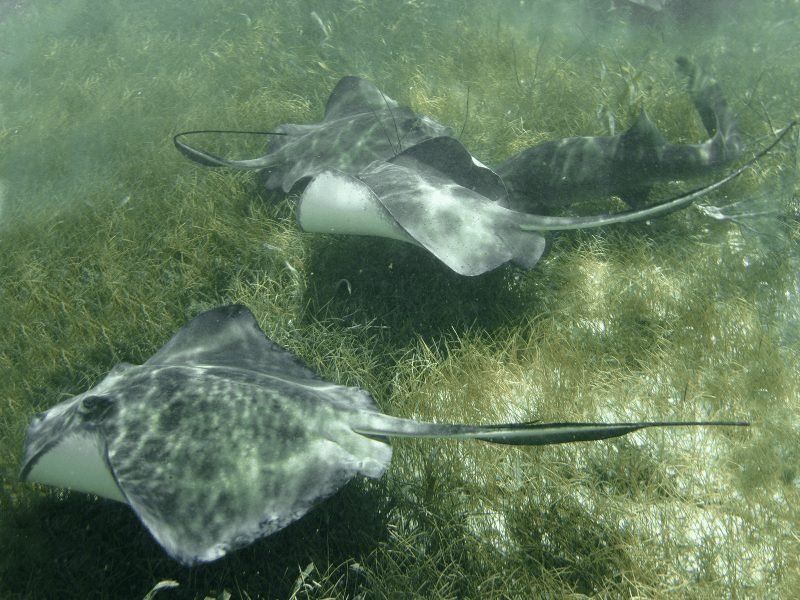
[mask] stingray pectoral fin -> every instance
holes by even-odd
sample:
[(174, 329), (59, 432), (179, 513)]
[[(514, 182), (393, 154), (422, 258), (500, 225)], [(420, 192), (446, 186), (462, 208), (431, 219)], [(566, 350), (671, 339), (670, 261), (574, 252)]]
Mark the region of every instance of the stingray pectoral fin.
[[(511, 261), (524, 268), (531, 268), (541, 258), (546, 246), (544, 237), (535, 231), (526, 231), (519, 227), (517, 219), (523, 216), (503, 208), (482, 194), (456, 183), (439, 170), (445, 166), (435, 161), (444, 151), (464, 149), (453, 138), (439, 137), (413, 147), (389, 162), (374, 161), (357, 178), (335, 170), (326, 170), (312, 179), (298, 201), (297, 218), (302, 229), (309, 232), (376, 236), (408, 242), (425, 248), (458, 274), (471, 276), (478, 275)], [(448, 168), (467, 181), (495, 191), (502, 190), (502, 183), (487, 169), (476, 166), (469, 154), (462, 151)], [(422, 159), (434, 161), (433, 166)]]
[[(184, 439), (182, 430), (176, 433), (180, 441), (164, 447), (162, 461), (154, 464), (142, 459), (140, 453), (146, 449), (146, 440), (119, 438), (109, 451), (109, 459), (131, 507), (148, 530), (173, 558), (187, 565), (213, 561), (230, 552), (277, 531), (299, 518), (358, 474), (377, 478), (385, 471), (391, 459), (391, 448), (383, 442), (350, 433), (358, 447), (357, 455), (334, 440), (301, 434), (299, 441), (279, 430), (276, 435), (255, 439), (243, 434), (240, 429), (224, 428), (223, 445), (211, 448), (210, 441)], [(255, 420), (252, 412), (245, 411), (239, 422)], [(303, 427), (297, 422), (286, 426), (293, 432)]]
[(449, 178), (426, 166), (415, 168), (413, 163), (403, 164), (385, 162), (372, 164), (360, 177), (380, 203), (396, 222), (416, 243), (429, 251), (458, 274), (470, 276), (479, 275), (511, 261), (524, 268), (531, 268), (542, 256), (546, 245), (544, 237), (532, 230), (526, 231), (520, 227), (516, 219), (526, 216), (506, 209), (479, 193), (455, 183)]
[(381, 92), (373, 82), (354, 76), (344, 76), (336, 85), (330, 95), (325, 108), (325, 120), (329, 121), (349, 117), (367, 112), (371, 113), (376, 111), (397, 109), (399, 105), (396, 101)]
[(414, 171), (422, 173), (426, 172), (437, 178), (457, 184), (493, 201), (504, 201), (508, 193), (502, 180), (496, 173), (470, 154), (460, 141), (450, 136), (442, 135), (425, 140), (410, 147), (387, 161), (393, 164), (403, 166)]
[[(210, 561), (287, 526), (357, 476), (379, 477), (390, 465), (391, 449), (385, 440), (358, 435), (349, 426), (351, 415), (375, 410), (371, 396), (360, 389), (338, 386), (320, 379), (286, 350), (280, 349), (259, 330), (254, 316), (243, 306), (228, 306), (201, 314), (179, 331), (159, 354), (160, 359), (146, 362), (124, 386), (147, 391), (129, 395), (106, 425), (107, 460), (132, 509), (152, 535), (175, 558), (186, 565)], [(188, 350), (191, 339), (199, 350), (194, 354)], [(244, 356), (252, 352), (253, 362)]]
[[(231, 446), (185, 454), (182, 461), (168, 461), (154, 466), (140, 461), (132, 461), (112, 455), (111, 460), (118, 463), (116, 470), (131, 507), (148, 530), (173, 558), (187, 565), (213, 561), (230, 552), (284, 528), (337, 491), (357, 474), (378, 478), (388, 468), (392, 449), (383, 442), (351, 434), (366, 452), (355, 456), (336, 442), (325, 439), (306, 439), (298, 443), (289, 438), (264, 440), (260, 452), (248, 456), (247, 447), (260, 441), (250, 442), (234, 435)], [(122, 444), (117, 451), (128, 451)]]
[(297, 204), (297, 220), (303, 230), (309, 232), (374, 236), (394, 239), (419, 245), (392, 217), (380, 202), (373, 191), (363, 182), (356, 178), (334, 170), (327, 170), (314, 177), (303, 192)]

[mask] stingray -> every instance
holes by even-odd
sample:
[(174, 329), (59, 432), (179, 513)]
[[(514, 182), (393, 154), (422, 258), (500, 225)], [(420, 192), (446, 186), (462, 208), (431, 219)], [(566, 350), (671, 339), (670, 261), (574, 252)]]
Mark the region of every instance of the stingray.
[(336, 86), (327, 103), (323, 120), (313, 125), (281, 125), (271, 139), (265, 157), (249, 160), (229, 160), (190, 146), (180, 138), (195, 131), (175, 135), (175, 146), (190, 158), (205, 165), (264, 170), (267, 188), (287, 191), (310, 179), (298, 202), (297, 220), (304, 231), (378, 236), (405, 241), (427, 249), (454, 271), (463, 275), (478, 275), (511, 261), (522, 268), (533, 268), (546, 248), (545, 232), (589, 228), (648, 219), (682, 208), (741, 173), (743, 169), (718, 182), (676, 198), (616, 214), (581, 217), (553, 217), (533, 213), (566, 204), (591, 191), (597, 196), (618, 194), (634, 205), (633, 197), (645, 195), (654, 182), (699, 175), (729, 163), (740, 153), (742, 139), (717, 83), (684, 59), (678, 59), (679, 68), (688, 75), (691, 95), (711, 138), (701, 145), (669, 145), (644, 112), (629, 131), (619, 136), (568, 139), (537, 145), (500, 164), (496, 173), (469, 153), (449, 129), (396, 103), (369, 81), (346, 76)]
[(289, 525), (357, 475), (378, 479), (387, 469), (393, 453), (387, 437), (476, 439), (500, 444), (541, 445), (614, 438), (645, 428), (685, 425), (747, 425), (743, 422), (521, 423), (490, 425), (467, 425), (421, 422), (384, 415), (366, 390), (329, 383), (263, 334), (251, 312), (241, 304), (216, 308), (194, 318), (142, 365), (119, 364), (95, 387), (57, 405), (36, 417), (27, 429), (21, 474), (25, 480), (74, 489), (129, 504), (140, 520), (170, 556), (187, 565), (211, 561)]

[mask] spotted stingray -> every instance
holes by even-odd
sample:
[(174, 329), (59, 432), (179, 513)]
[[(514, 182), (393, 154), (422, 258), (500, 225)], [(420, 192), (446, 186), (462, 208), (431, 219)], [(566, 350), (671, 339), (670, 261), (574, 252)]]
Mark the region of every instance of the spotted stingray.
[(621, 436), (643, 428), (685, 425), (745, 425), (738, 422), (670, 422), (465, 425), (420, 422), (382, 414), (368, 392), (327, 382), (263, 334), (251, 312), (240, 304), (215, 308), (192, 319), (143, 365), (119, 364), (95, 387), (57, 405), (33, 419), (26, 433), (21, 475), (26, 480), (82, 491), (127, 503), (170, 556), (187, 565), (212, 561), (290, 524), (357, 475), (378, 478), (388, 469), (392, 453), (387, 437), (412, 437), (474, 439), (501, 444), (538, 445), (594, 440)]

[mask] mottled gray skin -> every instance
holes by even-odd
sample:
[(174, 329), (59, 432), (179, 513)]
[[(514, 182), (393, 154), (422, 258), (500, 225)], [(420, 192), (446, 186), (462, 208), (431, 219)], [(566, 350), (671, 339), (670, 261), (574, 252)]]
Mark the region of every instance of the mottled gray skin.
[[(108, 445), (108, 459), (132, 507), (164, 546), (183, 562), (210, 561), (233, 549), (285, 527), (358, 474), (378, 478), (389, 464), (390, 446), (354, 433), (349, 427), (348, 414), (355, 416), (358, 404), (341, 402), (343, 396), (356, 394), (347, 388), (309, 389), (273, 377), (267, 386), (263, 375), (243, 372), (233, 376), (229, 370), (172, 366), (131, 374), (126, 390), (115, 398), (116, 413), (101, 426)], [(153, 402), (162, 403), (157, 412), (151, 409)], [(286, 393), (291, 393), (292, 403), (285, 402)], [(368, 447), (381, 445), (377, 452)], [(198, 416), (186, 419), (191, 412)]]
[(372, 162), (391, 158), (406, 148), (433, 137), (453, 135), (450, 129), (424, 116), (415, 113), (384, 94), (372, 82), (353, 76), (346, 76), (339, 81), (328, 99), (323, 120), (313, 124), (285, 124), (277, 127), (267, 146), (267, 153), (259, 158), (248, 160), (228, 160), (189, 146), (176, 136), (174, 140), (177, 149), (194, 161), (207, 166), (223, 166), (240, 169), (261, 169), (266, 189), (288, 192), (297, 184), (331, 168), (347, 174), (356, 175)]
[(143, 523), (172, 556), (186, 564), (209, 561), (289, 524), (358, 474), (378, 478), (389, 465), (392, 448), (384, 441), (358, 434), (351, 429), (359, 412), (378, 412), (369, 394), (356, 388), (337, 386), (324, 381), (263, 335), (251, 313), (242, 307), (224, 307), (195, 318), (143, 366), (120, 366), (93, 390), (71, 400), (67, 412), (62, 407), (54, 419), (42, 414), (31, 424), (27, 436), (22, 475), (26, 479), (38, 459), (64, 435), (98, 435), (109, 465), (123, 494)]
[[(501, 180), (491, 171), (474, 163), (466, 149), (455, 138), (441, 137), (425, 141), (386, 161), (375, 161), (358, 176), (397, 222), (418, 244), (427, 249), (454, 271), (462, 275), (474, 276), (496, 268), (509, 261), (523, 268), (531, 268), (541, 257), (547, 245), (544, 236), (520, 229), (520, 223), (526, 221), (529, 215), (521, 215), (503, 207), (495, 201), (505, 197), (505, 188)], [(302, 204), (305, 198), (301, 196), (298, 217), (302, 226)]]
[(499, 165), (496, 171), (506, 185), (509, 197), (500, 204), (513, 210), (527, 213), (548, 214), (573, 202), (616, 196), (635, 208), (644, 204), (650, 189), (655, 183), (704, 175), (729, 164), (741, 154), (742, 142), (735, 120), (717, 83), (684, 58), (677, 58), (678, 69), (688, 76), (690, 95), (710, 138), (702, 144), (669, 144), (644, 111), (629, 130), (619, 136), (576, 137), (546, 142), (523, 151)]
[[(425, 423), (383, 415), (367, 391), (326, 382), (263, 334), (249, 309), (234, 304), (205, 312), (191, 321), (142, 366), (119, 365), (94, 388), (57, 405), (34, 419), (26, 434), (21, 474), (24, 479), (57, 485), (66, 485), (128, 503), (150, 532), (172, 557), (185, 564), (211, 561), (290, 524), (357, 475), (377, 478), (388, 468), (392, 453), (385, 436), (469, 438), (504, 444), (537, 445), (602, 439), (624, 435), (641, 428), (700, 423), (657, 422), (608, 424), (592, 423), (469, 425)], [(105, 482), (101, 485), (84, 469), (87, 455), (94, 456)], [(60, 470), (46, 471), (44, 465), (58, 453), (58, 466), (73, 473), (67, 485)]]
[(387, 160), (407, 148), (432, 137), (453, 135), (450, 129), (401, 105), (381, 92), (372, 82), (348, 75), (339, 81), (328, 99), (323, 122), (309, 125), (286, 124), (278, 127), (275, 132), (288, 134), (270, 138), (266, 156), (274, 166), (263, 174), (267, 189), (282, 189), (286, 193), (299, 181), (309, 178), (327, 169), (334, 169), (350, 174), (357, 174), (367, 165), (377, 160)]

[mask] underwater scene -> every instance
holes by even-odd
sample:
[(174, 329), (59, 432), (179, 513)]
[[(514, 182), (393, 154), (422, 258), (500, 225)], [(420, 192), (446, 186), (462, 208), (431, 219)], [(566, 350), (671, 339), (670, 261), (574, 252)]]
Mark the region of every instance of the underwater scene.
[(800, 0), (298, 0), (139, 0), (0, 0), (0, 598), (39, 598), (790, 598), (800, 589), (800, 128)]

